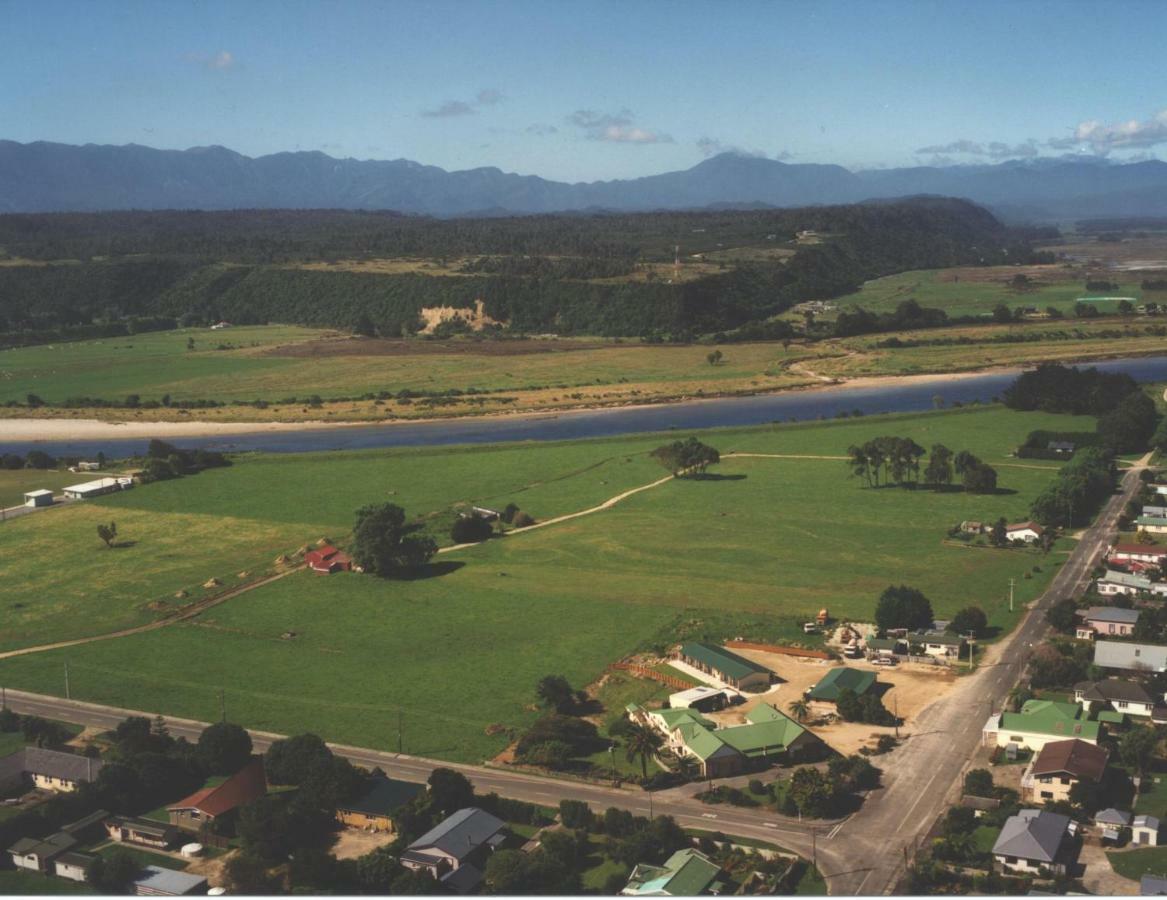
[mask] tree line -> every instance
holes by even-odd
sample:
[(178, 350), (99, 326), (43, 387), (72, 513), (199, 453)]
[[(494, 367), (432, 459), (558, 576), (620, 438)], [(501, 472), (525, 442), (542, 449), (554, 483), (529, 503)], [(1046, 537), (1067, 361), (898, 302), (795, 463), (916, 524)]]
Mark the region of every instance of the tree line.
[[(853, 476), (862, 478), (869, 487), (880, 487), (881, 481), (885, 485), (914, 486), (920, 484), (922, 459), (928, 452), (912, 439), (894, 436), (882, 436), (848, 448), (848, 465)], [(968, 451), (953, 452), (943, 444), (934, 444), (927, 465), (923, 469), (924, 483), (940, 491), (952, 483), (954, 475), (961, 477), (963, 488), (970, 493), (986, 494), (995, 492), (997, 487), (997, 471)]]

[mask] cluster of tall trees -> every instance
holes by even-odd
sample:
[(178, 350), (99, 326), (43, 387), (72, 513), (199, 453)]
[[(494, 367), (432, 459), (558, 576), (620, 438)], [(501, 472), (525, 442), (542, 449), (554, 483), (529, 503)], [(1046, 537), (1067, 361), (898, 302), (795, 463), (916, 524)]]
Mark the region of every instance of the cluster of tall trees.
[(1022, 373), (1003, 394), (1003, 402), (1011, 409), (1101, 416), (1116, 408), (1127, 396), (1140, 391), (1137, 382), (1128, 374), (1102, 372), (1095, 368), (1080, 369), (1053, 363), (1044, 363), (1031, 370)]
[(170, 443), (157, 439), (152, 439), (148, 444), (142, 468), (142, 480), (146, 482), (166, 480), (200, 472), (206, 469), (230, 466), (231, 460), (221, 452), (202, 449), (181, 449)]
[(708, 466), (718, 463), (720, 459), (719, 451), (694, 437), (690, 437), (682, 441), (678, 440), (654, 449), (649, 455), (669, 471), (678, 476), (686, 474), (704, 474)]
[[(914, 485), (921, 483), (921, 462), (927, 451), (912, 439), (894, 436), (882, 436), (848, 448), (848, 464), (854, 476), (864, 479), (869, 487), (877, 487), (881, 484)], [(953, 452), (943, 444), (934, 444), (927, 463), (923, 470), (923, 482), (939, 490), (952, 483), (954, 474), (960, 477), (965, 490), (971, 493), (993, 493), (996, 489), (996, 471), (968, 451)]]
[(1113, 491), (1114, 479), (1114, 463), (1111, 455), (1105, 448), (1089, 447), (1075, 453), (1071, 461), (1060, 469), (1057, 476), (1033, 501), (1030, 508), (1030, 517), (1045, 526), (1071, 526), (1076, 522), (1088, 521)]
[[(470, 307), (481, 298), (489, 315), (518, 331), (685, 338), (764, 323), (798, 302), (847, 294), (870, 278), (908, 269), (1027, 260), (1032, 254), (1026, 235), (1010, 233), (986, 211), (964, 201), (918, 198), (896, 202), (791, 210), (526, 217), (443, 221), (376, 212), (302, 211), (169, 212), (0, 216), (0, 245), (12, 256), (70, 263), (0, 268), (0, 343), (125, 333), (178, 324), (206, 324), (222, 318), (241, 324), (280, 322), (354, 329), (396, 337), (416, 330), (422, 306)], [(673, 284), (657, 280), (601, 281), (629, 274), (638, 263), (671, 261), (676, 246), (687, 256), (719, 245), (772, 247), (802, 228), (833, 235), (821, 244), (798, 247), (789, 261), (736, 263), (698, 278)], [(382, 274), (296, 267), (295, 263), (416, 256), (446, 263), (463, 256), (475, 257), (456, 278), (420, 273)], [(931, 320), (936, 314), (905, 306), (901, 322)]]
[(875, 611), (875, 624), (880, 631), (904, 628), (911, 630), (930, 629), (934, 622), (934, 614), (929, 599), (917, 589), (902, 584), (897, 586), (888, 586), (878, 599)]
[(407, 521), (404, 510), (392, 503), (366, 505), (357, 511), (351, 549), (353, 561), (366, 572), (387, 577), (404, 575), (416, 571), (426, 564), (437, 551), (436, 542), (428, 535), (423, 533), (424, 524)]

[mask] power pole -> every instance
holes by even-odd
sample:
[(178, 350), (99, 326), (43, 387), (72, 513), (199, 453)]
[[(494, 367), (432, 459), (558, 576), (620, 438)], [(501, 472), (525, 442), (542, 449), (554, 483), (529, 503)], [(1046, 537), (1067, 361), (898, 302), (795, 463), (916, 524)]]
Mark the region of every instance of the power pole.
[(812, 841), (812, 865), (817, 870), (817, 828), (812, 827), (811, 831)]
[(1011, 613), (1014, 611), (1014, 593), (1015, 579), (1010, 577), (1009, 586), (1009, 609)]
[(221, 720), (224, 724), (227, 721), (225, 703), (225, 692), (223, 688), (220, 688), (219, 695), (221, 711)]
[(898, 704), (898, 692), (893, 691), (893, 715), (895, 722), (895, 736), (898, 741), (899, 738), (899, 727)]
[(66, 699), (71, 699), (69, 677), (68, 661), (64, 661), (64, 673), (65, 689)]
[(398, 752), (399, 754), (403, 752), (403, 715), (400, 709), (398, 711)]
[(971, 629), (968, 635), (970, 671), (975, 670), (974, 645), (975, 633)]

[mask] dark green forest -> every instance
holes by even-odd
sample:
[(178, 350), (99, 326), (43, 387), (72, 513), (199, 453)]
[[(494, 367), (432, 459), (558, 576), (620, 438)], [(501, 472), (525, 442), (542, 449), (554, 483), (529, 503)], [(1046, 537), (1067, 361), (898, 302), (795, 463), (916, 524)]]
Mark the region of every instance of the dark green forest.
[[(789, 210), (573, 215), (441, 220), (382, 212), (311, 211), (145, 212), (0, 216), (0, 257), (44, 261), (48, 264), (0, 266), (0, 342), (9, 345), (207, 323), (223, 318), (238, 324), (281, 323), (347, 328), (396, 337), (417, 330), (419, 309), (431, 306), (469, 307), (481, 297), (490, 316), (509, 322), (511, 332), (635, 336), (681, 340), (761, 322), (807, 299), (825, 299), (851, 292), (868, 279), (911, 269), (1033, 260), (1026, 233), (1007, 230), (986, 211), (965, 201), (916, 197), (905, 201)], [(675, 286), (659, 279), (645, 283), (598, 283), (588, 279), (620, 277), (642, 262), (670, 262), (677, 247), (683, 255), (728, 249), (781, 247), (797, 250), (790, 259), (727, 263), (716, 273)], [(395, 257), (447, 260), (471, 256), (459, 277), (296, 269), (294, 264)], [(791, 244), (795, 234), (808, 229), (824, 236), (818, 244)]]

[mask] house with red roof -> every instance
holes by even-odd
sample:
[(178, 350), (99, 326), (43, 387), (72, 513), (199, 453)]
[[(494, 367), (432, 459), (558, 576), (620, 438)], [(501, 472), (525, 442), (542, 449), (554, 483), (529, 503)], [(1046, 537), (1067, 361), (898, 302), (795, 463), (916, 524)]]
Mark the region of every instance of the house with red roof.
[(248, 764), (220, 784), (203, 788), (168, 808), (170, 824), (189, 831), (200, 832), (216, 820), (232, 814), (240, 807), (259, 799), (268, 792), (262, 757), (256, 755)]
[(1134, 543), (1114, 545), (1107, 554), (1107, 562), (1124, 567), (1129, 571), (1137, 573), (1149, 568), (1160, 568), (1167, 564), (1167, 546), (1153, 546)]
[(325, 545), (307, 553), (304, 558), (309, 567), (315, 572), (322, 574), (330, 574), (341, 571), (352, 571), (352, 562), (349, 556), (331, 545)]
[(1032, 543), (1038, 541), (1044, 533), (1044, 530), (1040, 524), (1032, 521), (1027, 521), (1022, 523), (1008, 524), (1006, 527), (1006, 538), (1010, 541), (1023, 541), (1026, 543)]

